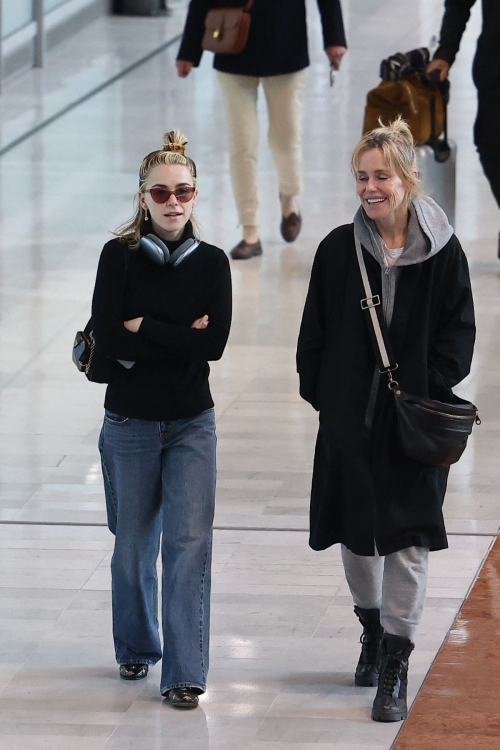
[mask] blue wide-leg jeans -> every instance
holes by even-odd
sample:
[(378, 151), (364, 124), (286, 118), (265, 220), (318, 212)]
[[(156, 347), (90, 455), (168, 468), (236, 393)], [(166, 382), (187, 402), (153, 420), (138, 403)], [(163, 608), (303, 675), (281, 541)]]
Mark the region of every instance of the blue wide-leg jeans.
[[(215, 453), (216, 443), (214, 410), (210, 409), (193, 418), (163, 422), (128, 418), (106, 411), (99, 442), (105, 490), (109, 528), (116, 538), (111, 566), (112, 580), (113, 633), (117, 662), (154, 664), (162, 657), (161, 693), (165, 693), (174, 687), (191, 686), (205, 692), (209, 658), (209, 635), (212, 535), (215, 499), (216, 468)], [(162, 557), (162, 605), (163, 653), (158, 630), (158, 586), (156, 566), (161, 543)]]

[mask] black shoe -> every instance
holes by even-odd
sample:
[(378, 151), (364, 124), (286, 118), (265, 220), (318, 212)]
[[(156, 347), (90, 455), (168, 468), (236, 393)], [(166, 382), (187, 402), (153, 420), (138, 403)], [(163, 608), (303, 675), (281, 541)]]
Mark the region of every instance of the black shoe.
[(355, 674), (355, 686), (378, 687), (379, 668), (381, 656), (381, 649), (383, 629), (380, 623), (380, 609), (365, 609), (355, 606), (354, 610), (363, 627), (363, 633), (360, 639), (362, 646), (361, 652)]
[(184, 687), (174, 688), (168, 691), (165, 696), (168, 698), (173, 707), (184, 709), (193, 709), (197, 707), (199, 702), (199, 698), (198, 694), (194, 688)]
[(382, 642), (382, 653), (378, 689), (373, 705), (372, 714), (372, 720), (383, 722), (392, 722), (405, 720), (408, 712), (407, 704), (408, 662), (410, 655), (415, 645), (407, 638), (385, 633)]
[(137, 680), (145, 678), (147, 676), (149, 667), (148, 664), (139, 663), (135, 664), (121, 664), (119, 670), (120, 677), (127, 680)]
[(248, 243), (243, 239), (230, 251), (230, 255), (232, 259), (248, 259), (262, 254), (263, 250), (260, 240), (255, 243)]

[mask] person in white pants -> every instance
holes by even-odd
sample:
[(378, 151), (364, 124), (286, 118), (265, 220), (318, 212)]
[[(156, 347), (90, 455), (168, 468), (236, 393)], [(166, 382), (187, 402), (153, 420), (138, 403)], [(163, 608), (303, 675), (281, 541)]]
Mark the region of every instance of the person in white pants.
[(294, 73), (265, 77), (247, 76), (217, 72), (224, 96), (229, 134), (229, 146), (232, 183), (240, 222), (244, 229), (246, 242), (250, 243), (259, 241), (258, 194), (258, 168), (257, 157), (259, 145), (259, 126), (257, 110), (258, 89), (261, 83), (264, 91), (269, 117), (268, 141), (274, 156), (278, 174), (283, 216), (289, 217), (292, 213), (299, 216), (296, 198), (303, 189), (302, 136), (301, 128), (303, 91), (305, 82), (305, 69)]
[[(282, 217), (280, 229), (283, 240), (293, 242), (297, 237), (303, 224), (296, 198), (303, 188), (301, 119), (302, 115), (302, 98), (305, 82), (305, 70), (309, 64), (305, 0), (254, 0), (249, 11), (251, 16), (249, 36), (243, 51), (237, 54), (216, 54), (214, 60), (224, 98), (228, 124), (231, 174), (239, 221), (243, 228), (243, 238), (231, 251), (232, 259), (247, 259), (263, 253), (259, 230), (258, 168), (259, 126), (257, 110), (258, 89), (262, 83), (269, 116), (268, 140), (277, 166)], [(184, 79), (201, 61), (205, 18), (209, 10), (219, 7), (243, 7), (243, 0), (191, 0), (182, 40), (177, 59), (178, 75)], [(325, 51), (332, 66), (338, 69), (346, 48), (340, 0), (317, 0), (322, 22)]]

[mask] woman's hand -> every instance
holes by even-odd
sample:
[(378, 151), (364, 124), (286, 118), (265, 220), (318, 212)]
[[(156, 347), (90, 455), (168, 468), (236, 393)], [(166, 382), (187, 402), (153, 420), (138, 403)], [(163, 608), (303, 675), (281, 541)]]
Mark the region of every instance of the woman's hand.
[(347, 48), (343, 46), (330, 46), (325, 48), (325, 52), (331, 64), (335, 70), (338, 70), (340, 66), (343, 57), (347, 51)]
[(132, 332), (138, 332), (140, 327), (143, 320), (143, 317), (140, 317), (126, 321), (124, 321), (124, 325), (126, 329)]
[(193, 62), (187, 61), (177, 60), (176, 64), (178, 76), (182, 78), (186, 78), (192, 70), (193, 66)]
[(204, 315), (204, 316), (194, 321), (191, 327), (192, 328), (201, 329), (199, 330), (206, 329), (209, 323), (209, 317), (208, 315)]

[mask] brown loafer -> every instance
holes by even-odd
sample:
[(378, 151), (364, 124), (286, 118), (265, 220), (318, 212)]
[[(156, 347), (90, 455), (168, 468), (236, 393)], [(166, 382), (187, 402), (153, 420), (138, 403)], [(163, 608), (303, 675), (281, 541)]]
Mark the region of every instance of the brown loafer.
[(300, 214), (292, 213), (286, 217), (283, 216), (280, 228), (283, 239), (287, 242), (294, 242), (300, 233), (302, 222), (302, 218)]
[(263, 251), (262, 246), (260, 240), (255, 243), (248, 243), (243, 239), (230, 251), (230, 255), (232, 259), (248, 259), (255, 256), (261, 255)]

